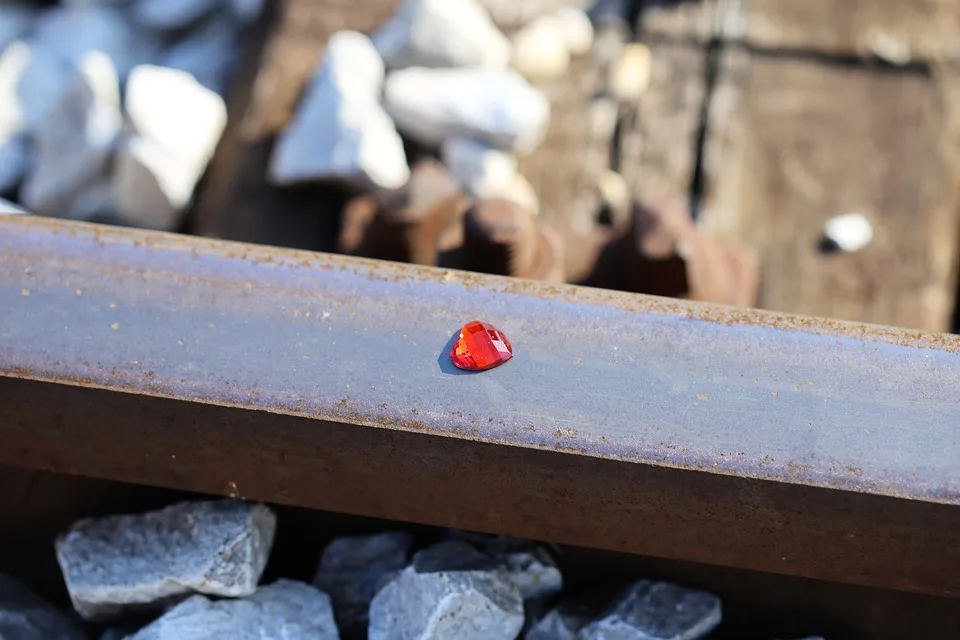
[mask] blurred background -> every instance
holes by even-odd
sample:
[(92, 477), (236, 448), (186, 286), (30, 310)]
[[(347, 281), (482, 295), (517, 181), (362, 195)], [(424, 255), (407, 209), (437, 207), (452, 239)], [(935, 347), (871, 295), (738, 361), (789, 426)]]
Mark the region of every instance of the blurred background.
[(64, 0), (60, 2), (0, 2), (0, 197), (6, 210), (356, 255), (937, 331), (956, 330), (960, 148), (960, 0), (351, 0)]

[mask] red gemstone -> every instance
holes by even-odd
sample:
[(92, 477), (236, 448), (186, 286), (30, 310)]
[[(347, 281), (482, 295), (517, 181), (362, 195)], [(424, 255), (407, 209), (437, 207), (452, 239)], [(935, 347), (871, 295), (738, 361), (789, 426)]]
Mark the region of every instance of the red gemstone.
[(488, 324), (476, 320), (463, 325), (458, 340), (451, 350), (450, 355), (453, 364), (461, 369), (479, 371), (489, 369), (505, 363), (512, 358), (512, 346), (503, 332)]

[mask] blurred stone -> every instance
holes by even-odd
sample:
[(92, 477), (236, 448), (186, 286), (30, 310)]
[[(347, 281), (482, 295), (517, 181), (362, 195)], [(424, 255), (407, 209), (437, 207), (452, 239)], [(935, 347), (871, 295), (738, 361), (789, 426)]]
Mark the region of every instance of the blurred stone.
[(31, 166), (33, 158), (29, 141), (27, 135), (23, 133), (0, 134), (0, 193), (8, 192), (16, 188)]
[(26, 132), (26, 114), (18, 93), (20, 82), (29, 63), (30, 51), (27, 44), (19, 41), (13, 43), (0, 53), (0, 193), (11, 191), (18, 185), (30, 166), (32, 157), (30, 145)]
[(159, 607), (195, 592), (228, 597), (248, 596), (254, 593), (272, 546), (276, 520), (272, 512), (263, 505), (226, 500), (180, 503), (158, 511), (137, 515), (124, 515), (78, 521), (56, 540), (56, 553), (74, 608), (86, 619), (101, 619), (139, 609)]
[(483, 197), (502, 191), (510, 184), (517, 172), (517, 158), (511, 154), (491, 147), (479, 141), (468, 138), (452, 137), (444, 141), (440, 150), (440, 156), (452, 176), (458, 180), (471, 195)]
[(158, 66), (182, 70), (189, 73), (204, 86), (222, 96), (226, 94), (233, 76), (241, 46), (240, 37), (242, 30), (241, 20), (227, 13), (218, 13), (202, 23), (168, 49), (159, 59)]
[(80, 628), (69, 617), (52, 606), (36, 595), (27, 587), (7, 575), (0, 574), (0, 638), (7, 640), (83, 640), (87, 637)]
[(564, 23), (556, 15), (548, 14), (535, 19), (519, 30), (512, 38), (513, 46), (512, 67), (526, 78), (535, 81), (561, 78), (569, 68), (571, 53)]
[(852, 212), (832, 217), (824, 224), (824, 236), (840, 250), (847, 252), (856, 252), (867, 246), (873, 238), (873, 230), (870, 221), (862, 213)]
[(328, 43), (325, 57), (293, 120), (277, 141), (268, 167), (268, 178), (275, 185), (285, 185), (326, 180), (342, 180), (364, 188), (396, 189), (406, 183), (410, 175), (401, 139), (392, 122), (377, 101), (383, 76), (383, 64), (368, 38), (358, 32), (344, 31), (334, 35)]
[(415, 164), (410, 180), (401, 188), (356, 198), (347, 205), (343, 214), (338, 252), (395, 261), (436, 266), (440, 253), (452, 250), (462, 245), (462, 219), (470, 202), (446, 168), (435, 160), (426, 158)]
[(412, 67), (467, 67), (504, 68), (510, 59), (510, 43), (493, 23), (485, 10), (474, 0), (406, 0), (397, 12), (372, 38), (387, 67), (394, 69)]
[(592, 4), (595, 0), (477, 0), (488, 12), (492, 19), (500, 28), (511, 31), (520, 28), (541, 16), (565, 8), (573, 8), (584, 9)]
[(152, 623), (127, 639), (129, 640), (208, 640), (229, 638), (233, 640), (339, 640), (339, 633), (335, 623), (329, 596), (304, 583), (282, 579), (270, 585), (261, 587), (249, 597), (239, 600), (212, 601), (202, 596), (193, 596), (168, 611)]
[(370, 604), (380, 587), (406, 566), (413, 541), (413, 536), (405, 532), (388, 532), (374, 535), (342, 537), (333, 540), (324, 548), (313, 584), (329, 595), (332, 601), (337, 623), (342, 634), (349, 637), (365, 637), (368, 623), (368, 613)]
[(227, 112), (223, 99), (184, 71), (143, 64), (133, 70), (127, 85), (125, 104), (129, 130), (118, 152), (113, 182), (114, 197), (119, 214), (133, 225), (152, 229), (171, 230), (178, 224), (193, 195), (194, 189), (212, 157), (226, 124)]
[(607, 91), (616, 99), (623, 102), (632, 102), (637, 100), (648, 87), (651, 79), (652, 55), (648, 47), (641, 43), (631, 43), (624, 48), (619, 57), (610, 68), (607, 83)]
[(400, 130), (425, 145), (438, 146), (447, 138), (457, 136), (478, 139), (500, 149), (525, 154), (536, 148), (543, 139), (549, 122), (550, 106), (545, 96), (512, 70), (413, 68), (394, 72), (387, 77), (384, 94), (385, 105)]
[(392, 640), (398, 638), (425, 640), (515, 640), (525, 621), (521, 597), (514, 585), (501, 579), (494, 571), (450, 571), (419, 573), (412, 567), (408, 567), (379, 591), (371, 603), (370, 614), (369, 640)]
[(598, 176), (596, 186), (602, 203), (609, 213), (611, 225), (617, 228), (622, 228), (630, 223), (631, 199), (630, 190), (624, 178), (620, 173), (610, 170), (606, 170)]
[(230, 6), (234, 14), (244, 22), (249, 23), (255, 21), (262, 14), (264, 5), (264, 0), (229, 0)]
[(705, 637), (721, 622), (721, 604), (719, 598), (705, 592), (681, 587), (670, 583), (641, 580), (630, 586), (613, 605), (607, 614), (582, 628), (577, 636), (577, 640), (697, 640)]
[(594, 36), (594, 30), (591, 20), (583, 10), (577, 7), (568, 7), (557, 11), (556, 16), (559, 21), (571, 55), (580, 56), (589, 52), (593, 44)]
[(24, 35), (39, 12), (39, 7), (35, 4), (23, 1), (8, 2), (0, 3), (0, 54), (11, 43)]
[(76, 73), (73, 65), (31, 41), (16, 41), (8, 46), (0, 56), (0, 125), (7, 133), (16, 130), (34, 133), (47, 121), (58, 96)]
[(587, 12), (589, 19), (595, 24), (603, 26), (613, 23), (625, 23), (629, 17), (632, 0), (597, 0), (591, 4)]
[(20, 191), (20, 201), (33, 212), (42, 215), (58, 217), (71, 217), (67, 210), (78, 195), (89, 187), (90, 183), (107, 175), (117, 139), (122, 127), (119, 80), (111, 59), (100, 52), (94, 51), (84, 55), (71, 80), (57, 96), (47, 120), (39, 124), (35, 136), (36, 162)]
[(98, 50), (110, 58), (122, 82), (135, 66), (149, 62), (157, 56), (160, 50), (160, 40), (150, 33), (138, 28), (126, 18), (124, 11), (117, 6), (102, 4), (90, 4), (81, 6), (55, 8), (43, 13), (36, 22), (31, 42), (37, 46), (47, 50), (66, 62), (77, 65), (87, 53)]
[(3, 198), (0, 198), (0, 215), (10, 215), (27, 214), (28, 212), (17, 204)]
[(164, 30), (173, 30), (190, 26), (205, 16), (211, 13), (222, 4), (222, 0), (134, 0), (132, 12), (138, 22), (149, 29)]

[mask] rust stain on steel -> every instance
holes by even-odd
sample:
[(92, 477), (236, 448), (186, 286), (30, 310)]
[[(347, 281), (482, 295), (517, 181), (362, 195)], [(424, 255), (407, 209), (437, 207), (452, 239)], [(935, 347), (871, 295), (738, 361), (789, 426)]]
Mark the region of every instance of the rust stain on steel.
[[(955, 399), (960, 383), (960, 342), (957, 337), (336, 256), (18, 216), (0, 224), (0, 371), (3, 375), (369, 426), (690, 470), (960, 505), (960, 405)], [(477, 375), (458, 373), (445, 359), (452, 333), (466, 321), (480, 317), (495, 323), (514, 339), (516, 356), (507, 366)]]

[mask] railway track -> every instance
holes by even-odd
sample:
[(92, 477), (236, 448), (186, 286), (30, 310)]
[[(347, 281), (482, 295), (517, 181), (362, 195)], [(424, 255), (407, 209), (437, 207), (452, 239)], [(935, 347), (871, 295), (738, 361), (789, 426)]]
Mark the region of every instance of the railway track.
[[(0, 231), (0, 465), (260, 500), (337, 512), (528, 537), (584, 547), (941, 596), (960, 595), (960, 442), (956, 431), (960, 418), (960, 338), (800, 317), (159, 233), (18, 216), (6, 219)], [(465, 375), (449, 363), (447, 353), (460, 325), (478, 317), (506, 331), (514, 345), (514, 359), (493, 371)]]

